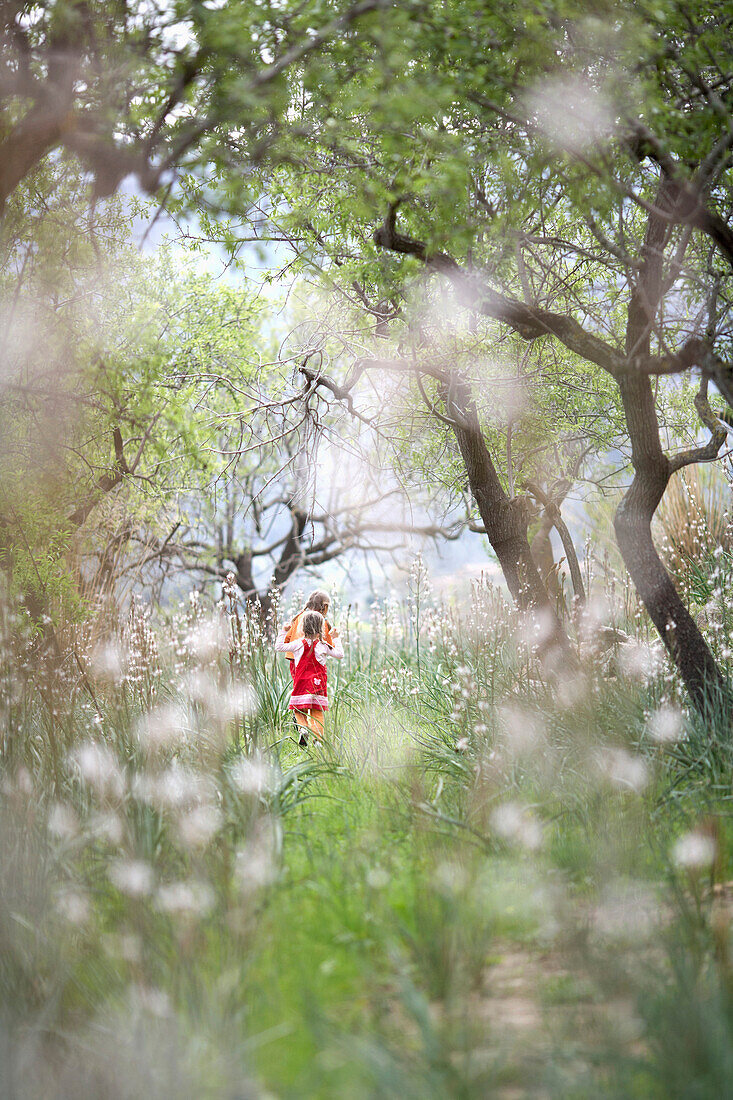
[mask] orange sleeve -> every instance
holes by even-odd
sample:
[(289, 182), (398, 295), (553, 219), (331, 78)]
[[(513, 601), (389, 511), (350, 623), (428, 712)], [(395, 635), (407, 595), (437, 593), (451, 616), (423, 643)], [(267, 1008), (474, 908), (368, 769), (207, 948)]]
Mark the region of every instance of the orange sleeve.
[[(286, 644), (294, 641), (303, 636), (300, 628), (300, 621), (302, 617), (302, 611), (293, 619), (286, 632), (285, 638), (284, 640)], [(294, 660), (294, 655), (291, 653), (286, 653), (285, 656), (290, 660)]]

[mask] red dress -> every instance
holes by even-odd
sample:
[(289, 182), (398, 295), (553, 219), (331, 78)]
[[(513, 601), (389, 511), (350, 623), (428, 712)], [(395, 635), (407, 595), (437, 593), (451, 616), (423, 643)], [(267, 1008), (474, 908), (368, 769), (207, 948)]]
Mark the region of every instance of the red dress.
[(299, 660), (291, 665), (293, 676), (293, 689), (289, 705), (290, 710), (317, 710), (324, 711), (328, 709), (327, 690), (327, 672), (325, 664), (317, 659), (315, 651), (319, 639), (303, 639), (304, 650)]

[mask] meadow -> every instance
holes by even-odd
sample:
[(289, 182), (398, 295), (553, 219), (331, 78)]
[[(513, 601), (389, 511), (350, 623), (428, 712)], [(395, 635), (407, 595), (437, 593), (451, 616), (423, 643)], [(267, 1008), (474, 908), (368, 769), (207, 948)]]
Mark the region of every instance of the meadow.
[[(347, 657), (332, 669), (326, 743), (299, 749), (287, 714), (288, 674), (255, 616), (243, 612), (231, 588), (216, 608), (196, 596), (169, 614), (136, 603), (113, 631), (98, 613), (58, 640), (67, 662), (41, 660), (27, 633), (23, 608), (3, 610), (1, 930), (2, 1095), (25, 1097), (714, 1097), (728, 1096), (732, 1076), (733, 970), (730, 955), (731, 747), (726, 714), (691, 715), (628, 590), (608, 576), (591, 579), (589, 604), (574, 611), (574, 655), (553, 669), (539, 660), (533, 622), (522, 623), (493, 586), (479, 581), (463, 614), (432, 599), (426, 569), (418, 558), (404, 592), (365, 613), (336, 605)], [(712, 560), (706, 615), (721, 661), (729, 658), (731, 558), (725, 553)]]
[[(0, 8), (0, 1100), (521, 1100), (733, 1100), (733, 517), (733, 126), (733, 3), (689, 0), (406, 0), (22, 0)], [(300, 746), (287, 708), (291, 676), (273, 641), (311, 588), (346, 578), (328, 606), (346, 653), (331, 665), (325, 742)], [(461, 598), (441, 586), (474, 577)]]

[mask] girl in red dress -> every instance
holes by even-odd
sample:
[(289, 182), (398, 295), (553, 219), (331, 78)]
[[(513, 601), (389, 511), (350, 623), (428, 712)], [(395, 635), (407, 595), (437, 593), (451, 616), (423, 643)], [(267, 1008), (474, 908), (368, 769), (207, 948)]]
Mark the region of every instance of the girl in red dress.
[(303, 638), (286, 641), (288, 624), (281, 630), (275, 643), (275, 651), (292, 655), (293, 687), (289, 707), (293, 714), (299, 734), (299, 745), (307, 745), (309, 734), (313, 734), (317, 741), (322, 741), (324, 721), (323, 714), (328, 708), (326, 658), (342, 659), (344, 654), (337, 630), (331, 631), (331, 644), (324, 640), (325, 622), (324, 616), (310, 609), (302, 617), (300, 625), (303, 632)]

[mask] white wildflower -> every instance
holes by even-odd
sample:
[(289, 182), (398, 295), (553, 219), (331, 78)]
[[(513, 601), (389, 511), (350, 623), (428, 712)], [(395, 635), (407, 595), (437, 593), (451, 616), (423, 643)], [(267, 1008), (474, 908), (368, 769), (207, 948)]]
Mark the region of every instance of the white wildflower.
[(222, 692), (218, 682), (213, 676), (206, 672), (199, 670), (191, 673), (185, 678), (184, 689), (191, 701), (207, 711), (216, 710), (219, 704)]
[(377, 866), (369, 869), (366, 876), (366, 881), (368, 886), (373, 889), (378, 890), (385, 888), (390, 883), (390, 875), (384, 868)]
[(248, 894), (275, 881), (278, 873), (276, 854), (276, 840), (272, 824), (268, 819), (261, 821), (250, 842), (237, 852), (234, 873), (234, 879), (237, 886), (243, 894)]
[(589, 692), (590, 682), (587, 676), (583, 672), (563, 670), (557, 679), (556, 692), (556, 698), (560, 707), (570, 710), (579, 705)]
[(258, 795), (272, 791), (277, 784), (277, 771), (271, 764), (259, 757), (238, 757), (231, 766), (229, 772), (232, 783), (238, 790), (244, 794)]
[(621, 748), (614, 748), (601, 750), (598, 755), (598, 762), (600, 770), (612, 785), (620, 789), (627, 789), (639, 793), (647, 786), (649, 779), (649, 771), (647, 765), (640, 757), (636, 756)]
[(211, 783), (207, 778), (191, 769), (174, 762), (171, 766), (159, 774), (142, 773), (137, 775), (133, 783), (133, 793), (136, 798), (161, 810), (182, 809), (205, 801), (211, 794)]
[(557, 626), (557, 621), (552, 611), (536, 610), (523, 618), (520, 633), (521, 640), (534, 651), (547, 647), (556, 636)]
[(72, 754), (71, 758), (78, 768), (83, 780), (101, 797), (120, 799), (124, 791), (124, 778), (115, 756), (108, 747), (95, 741), (87, 741), (80, 745)]
[(519, 756), (530, 753), (537, 748), (541, 741), (543, 734), (542, 728), (538, 720), (524, 708), (511, 702), (498, 708), (498, 717), (508, 750), (514, 755)]
[(226, 691), (220, 694), (216, 705), (212, 708), (220, 719), (226, 722), (236, 719), (241, 719), (253, 716), (257, 709), (257, 695), (249, 684), (237, 682)]
[(458, 861), (444, 860), (437, 864), (434, 873), (434, 884), (437, 891), (448, 898), (464, 892), (468, 883), (468, 876), (465, 868)]
[(117, 683), (125, 676), (128, 667), (129, 655), (126, 649), (116, 642), (99, 643), (92, 652), (91, 659), (91, 668), (95, 676), (99, 679), (113, 683)]
[(87, 924), (91, 916), (91, 906), (88, 895), (82, 891), (70, 889), (65, 889), (58, 894), (55, 900), (55, 907), (58, 913), (67, 921), (72, 924), (79, 925)]
[(154, 875), (150, 864), (142, 860), (118, 860), (109, 865), (108, 875), (111, 882), (123, 893), (134, 898), (139, 898), (150, 894), (153, 888), (154, 880)]
[(68, 840), (76, 836), (79, 828), (78, 816), (72, 808), (62, 802), (55, 802), (50, 809), (47, 821), (47, 827), (52, 834), (60, 839)]
[(210, 618), (196, 624), (190, 631), (186, 639), (186, 645), (189, 652), (200, 664), (210, 664), (215, 661), (223, 650), (227, 648), (227, 640), (219, 619)]
[(607, 938), (631, 940), (646, 937), (653, 931), (659, 921), (659, 902), (645, 884), (624, 880), (610, 882), (603, 890), (592, 916), (595, 933)]
[(494, 831), (498, 836), (507, 841), (533, 851), (539, 848), (542, 842), (542, 833), (541, 826), (529, 809), (515, 802), (507, 802), (496, 807), (491, 813), (490, 822)]
[(92, 815), (87, 824), (87, 831), (93, 837), (107, 841), (116, 846), (122, 843), (124, 832), (123, 822), (117, 814), (111, 813), (100, 813)]
[(113, 933), (105, 933), (102, 938), (102, 945), (105, 951), (111, 958), (120, 959), (132, 964), (139, 964), (142, 959), (142, 941), (139, 935), (132, 933), (117, 934)]
[(602, 629), (607, 626), (612, 617), (612, 609), (608, 598), (600, 593), (593, 593), (584, 605), (579, 609), (578, 622), (578, 629), (581, 640), (587, 644), (591, 644)]
[(22, 795), (30, 796), (33, 792), (33, 783), (30, 773), (26, 767), (21, 766), (16, 773), (15, 780), (17, 789)]
[(579, 153), (599, 142), (608, 140), (615, 127), (615, 114), (612, 103), (584, 77), (576, 75), (547, 76), (525, 97), (524, 110), (551, 146)]
[(676, 707), (670, 704), (662, 704), (650, 717), (647, 724), (647, 729), (650, 739), (659, 744), (667, 744), (679, 741), (683, 732), (683, 716), (681, 711)]
[(26, 797), (33, 793), (33, 783), (30, 774), (26, 768), (21, 766), (16, 773), (14, 779), (8, 775), (4, 775), (0, 781), (0, 792), (9, 798), (18, 795)]
[(632, 639), (619, 646), (618, 653), (619, 664), (622, 672), (630, 678), (642, 682), (647, 682), (661, 671), (662, 665), (661, 657), (658, 650), (635, 641)]
[(151, 755), (157, 752), (177, 747), (185, 743), (188, 737), (188, 724), (186, 711), (180, 706), (174, 703), (167, 703), (153, 709), (150, 713), (141, 718), (136, 727), (136, 736), (144, 752)]
[(186, 848), (202, 848), (208, 845), (220, 828), (223, 822), (223, 817), (221, 813), (215, 806), (203, 804), (195, 807), (181, 815), (178, 820), (177, 829), (179, 840)]
[(136, 1009), (146, 1012), (155, 1017), (164, 1018), (173, 1016), (173, 1009), (169, 995), (164, 991), (157, 988), (140, 985), (136, 985), (131, 991), (131, 999)]
[(678, 839), (672, 849), (672, 858), (676, 865), (687, 870), (700, 870), (712, 866), (716, 856), (716, 844), (714, 838), (702, 832), (694, 830), (685, 834)]
[(203, 916), (210, 912), (214, 903), (214, 896), (213, 891), (209, 885), (196, 881), (180, 881), (163, 885), (157, 890), (155, 904), (159, 910), (173, 915), (190, 916)]

